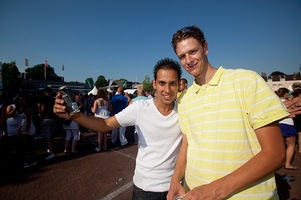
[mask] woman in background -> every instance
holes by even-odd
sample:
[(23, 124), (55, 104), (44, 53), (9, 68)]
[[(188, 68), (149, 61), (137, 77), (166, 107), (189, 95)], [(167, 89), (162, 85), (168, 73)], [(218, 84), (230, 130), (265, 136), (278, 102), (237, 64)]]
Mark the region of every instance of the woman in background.
[(79, 132), (79, 127), (78, 123), (72, 120), (65, 120), (64, 124), (63, 122), (63, 127), (66, 133), (65, 140), (65, 146), (64, 153), (68, 153), (68, 150), (69, 144), (72, 138), (72, 142), (71, 153), (77, 153), (76, 149), (77, 141), (79, 140), (80, 130)]
[[(286, 146), (286, 158), (284, 166), (285, 169), (292, 170), (296, 170), (299, 168), (297, 167), (292, 165), (292, 160), (294, 155), (297, 132), (296, 127), (295, 129), (293, 118), (292, 120), (291, 116), (280, 121), (279, 123), (281, 130)], [(288, 106), (287, 102), (291, 101), (291, 99), (289, 93), (290, 91), (286, 88), (279, 88), (276, 93), (280, 98), (284, 105)]]
[[(104, 118), (108, 118), (110, 117), (110, 113), (108, 108), (109, 104), (108, 99), (107, 101), (107, 96), (104, 90), (98, 90), (97, 96), (92, 108), (91, 109), (92, 112), (94, 113), (95, 117)], [(102, 149), (102, 142), (103, 144), (103, 150), (107, 151), (107, 132), (103, 133), (102, 132), (98, 132), (98, 146), (94, 149), (98, 152), (100, 152)]]

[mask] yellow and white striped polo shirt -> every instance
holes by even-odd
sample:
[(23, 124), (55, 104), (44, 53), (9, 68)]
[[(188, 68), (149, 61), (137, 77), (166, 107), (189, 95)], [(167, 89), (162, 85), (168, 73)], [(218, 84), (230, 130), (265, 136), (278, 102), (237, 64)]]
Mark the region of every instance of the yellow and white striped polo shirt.
[[(189, 144), (187, 156), (187, 163), (185, 175), (186, 182), (190, 188), (209, 183), (230, 173), (245, 163), (260, 151), (260, 145), (258, 141), (254, 130), (273, 122), (288, 116), (286, 109), (276, 95), (259, 75), (252, 71), (239, 69), (235, 70), (220, 67), (212, 79), (208, 84), (200, 86), (195, 83), (187, 89), (186, 94), (181, 97), (178, 101), (178, 108), (179, 120), (182, 132), (186, 134)], [(243, 191), (231, 197), (231, 199), (270, 199), (277, 198), (276, 184), (273, 173), (258, 184)]]

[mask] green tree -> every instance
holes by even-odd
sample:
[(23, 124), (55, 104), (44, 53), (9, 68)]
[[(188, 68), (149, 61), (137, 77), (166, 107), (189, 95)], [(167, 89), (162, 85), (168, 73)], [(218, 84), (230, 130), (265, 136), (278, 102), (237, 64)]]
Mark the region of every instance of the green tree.
[[(31, 68), (28, 68), (24, 71), (30, 76), (31, 75), (35, 76), (44, 77), (44, 74), (45, 70), (44, 72), (45, 65), (43, 64), (38, 64)], [(49, 65), (48, 66), (47, 68), (46, 66), (46, 75), (49, 76), (53, 76), (57, 77), (57, 75), (54, 71), (54, 68)]]
[(3, 94), (5, 94), (9, 97), (13, 97), (20, 93), (21, 83), (20, 73), (18, 67), (16, 66), (16, 62), (12, 62), (10, 63), (3, 63), (2, 66), (2, 72), (3, 90)]
[(95, 83), (96, 88), (104, 87), (108, 85), (108, 82), (103, 75), (100, 75)]
[(285, 75), (287, 74), (284, 73), (279, 71), (276, 71), (272, 72), (270, 76), (275, 76), (282, 75), (280, 76)]
[(147, 75), (146, 75), (142, 83), (143, 85), (144, 90), (148, 90), (151, 91), (152, 89), (152, 83), (151, 78)]

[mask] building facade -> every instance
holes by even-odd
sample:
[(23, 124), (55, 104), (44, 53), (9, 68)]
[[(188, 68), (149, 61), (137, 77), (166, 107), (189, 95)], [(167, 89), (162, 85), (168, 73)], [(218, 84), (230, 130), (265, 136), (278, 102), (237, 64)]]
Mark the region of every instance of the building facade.
[(267, 83), (273, 91), (277, 91), (278, 89), (283, 87), (287, 88), (292, 91), (292, 87), (293, 83), (298, 82), (300, 82), (301, 84), (301, 77), (300, 73), (295, 73), (291, 75), (286, 75), (262, 76), (262, 77)]

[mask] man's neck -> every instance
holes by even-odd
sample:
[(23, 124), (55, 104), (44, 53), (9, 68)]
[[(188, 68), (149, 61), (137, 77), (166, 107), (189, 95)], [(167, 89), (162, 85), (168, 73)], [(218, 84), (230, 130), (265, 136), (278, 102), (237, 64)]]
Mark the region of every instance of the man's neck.
[(165, 116), (169, 115), (174, 108), (174, 102), (170, 103), (171, 104), (166, 104), (164, 103), (159, 99), (155, 97), (154, 99), (153, 97), (153, 101), (158, 110), (161, 114)]
[(196, 83), (201, 86), (206, 84), (210, 82), (210, 81), (214, 76), (217, 70), (217, 69), (213, 67), (210, 65), (208, 65), (208, 67), (206, 71), (202, 74), (199, 75), (201, 76), (195, 77), (195, 79)]

